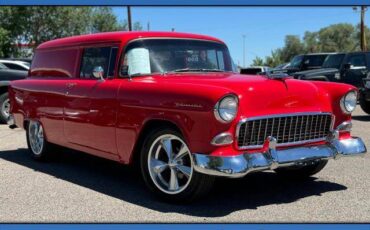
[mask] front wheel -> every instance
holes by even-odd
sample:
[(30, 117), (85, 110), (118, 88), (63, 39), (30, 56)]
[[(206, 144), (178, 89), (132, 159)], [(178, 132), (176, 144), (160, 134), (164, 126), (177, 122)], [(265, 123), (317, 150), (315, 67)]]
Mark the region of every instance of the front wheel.
[(327, 160), (319, 160), (321, 161), (312, 162), (305, 164), (307, 165), (301, 166), (295, 166), (279, 168), (275, 169), (274, 171), (278, 174), (285, 177), (292, 178), (306, 178), (311, 176), (319, 172), (326, 166), (327, 162)]
[(198, 173), (194, 169), (194, 165), (190, 151), (181, 134), (174, 130), (167, 128), (163, 128), (152, 131), (147, 137), (141, 151), (141, 158), (140, 162), (142, 175), (145, 183), (149, 189), (162, 198), (171, 202), (188, 202), (198, 198), (204, 195), (211, 189), (214, 182), (214, 177)]

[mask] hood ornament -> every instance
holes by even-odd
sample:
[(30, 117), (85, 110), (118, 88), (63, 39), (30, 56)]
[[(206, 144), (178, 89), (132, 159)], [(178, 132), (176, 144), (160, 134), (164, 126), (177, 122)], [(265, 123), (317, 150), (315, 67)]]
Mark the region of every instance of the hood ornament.
[(280, 71), (280, 73), (266, 72), (266, 77), (270, 79), (281, 80), (290, 79), (294, 78), (293, 77), (285, 73), (281, 73)]

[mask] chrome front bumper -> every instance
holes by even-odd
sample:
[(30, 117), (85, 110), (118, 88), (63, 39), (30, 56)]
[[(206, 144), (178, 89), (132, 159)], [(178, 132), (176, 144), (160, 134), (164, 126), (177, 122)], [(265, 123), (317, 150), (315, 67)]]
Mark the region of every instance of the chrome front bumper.
[(194, 169), (198, 172), (210, 175), (236, 178), (244, 176), (251, 172), (267, 170), (296, 165), (301, 165), (305, 163), (320, 160), (337, 159), (343, 156), (360, 156), (366, 154), (366, 148), (361, 138), (353, 137), (348, 139), (338, 140), (338, 132), (334, 132), (325, 144), (313, 146), (299, 147), (277, 150), (276, 147), (276, 139), (272, 137), (267, 138), (264, 146), (264, 150), (258, 153), (247, 153), (229, 157), (215, 156), (211, 156), (203, 154), (193, 154)]

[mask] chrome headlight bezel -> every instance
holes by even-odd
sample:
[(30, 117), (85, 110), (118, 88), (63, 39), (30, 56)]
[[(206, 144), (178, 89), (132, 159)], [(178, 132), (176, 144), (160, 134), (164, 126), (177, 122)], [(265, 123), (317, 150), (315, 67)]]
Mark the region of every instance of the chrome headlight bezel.
[(340, 102), (340, 106), (343, 113), (348, 114), (352, 114), (352, 112), (356, 109), (358, 97), (358, 94), (356, 90), (352, 90), (348, 92), (341, 98)]
[[(237, 96), (232, 94), (228, 94), (221, 98), (216, 104), (214, 108), (214, 114), (217, 120), (222, 123), (229, 123), (233, 121), (236, 117), (238, 111), (239, 101)], [(224, 103), (227, 103), (229, 100), (229, 105), (233, 105), (232, 106), (234, 109), (230, 118), (226, 117), (223, 113), (226, 112), (221, 110), (226, 109)]]

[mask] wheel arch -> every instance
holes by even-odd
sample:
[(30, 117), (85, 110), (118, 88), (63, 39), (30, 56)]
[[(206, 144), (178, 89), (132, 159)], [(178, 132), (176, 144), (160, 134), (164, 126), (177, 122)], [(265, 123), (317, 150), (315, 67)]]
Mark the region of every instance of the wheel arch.
[(1, 95), (8, 92), (8, 85), (0, 85), (0, 95)]
[(186, 139), (186, 137), (180, 127), (174, 122), (169, 120), (161, 119), (152, 119), (145, 122), (142, 128), (141, 128), (134, 146), (132, 153), (130, 157), (129, 164), (134, 164), (135, 166), (138, 162), (139, 164), (140, 151), (145, 139), (150, 131), (160, 127), (170, 128), (177, 131)]

